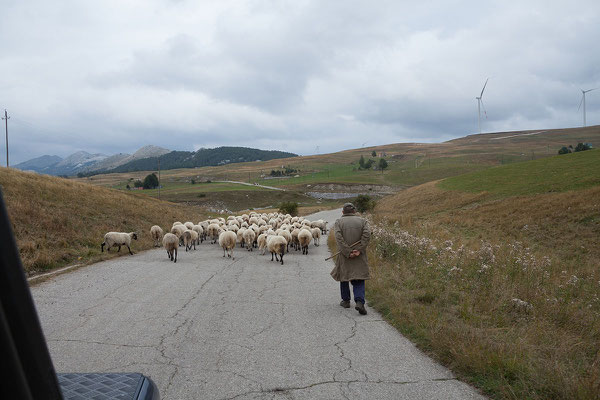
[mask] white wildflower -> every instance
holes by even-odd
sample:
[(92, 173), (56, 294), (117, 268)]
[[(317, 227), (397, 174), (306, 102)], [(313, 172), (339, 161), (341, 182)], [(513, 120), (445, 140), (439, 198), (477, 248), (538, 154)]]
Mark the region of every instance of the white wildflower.
[(529, 303), (527, 302), (517, 298), (516, 298), (511, 299), (511, 300), (515, 306), (528, 310), (532, 309), (534, 307)]

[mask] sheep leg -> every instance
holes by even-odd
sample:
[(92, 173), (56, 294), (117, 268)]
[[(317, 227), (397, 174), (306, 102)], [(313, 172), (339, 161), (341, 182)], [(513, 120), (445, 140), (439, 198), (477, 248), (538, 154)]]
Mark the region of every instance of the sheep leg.
[(174, 255), (175, 253), (174, 260), (173, 260), (176, 264), (177, 259), (177, 255), (178, 251), (176, 247), (174, 250)]
[(127, 245), (128, 250), (131, 256), (132, 255), (134, 254), (132, 252), (129, 245)]
[[(104, 246), (106, 245), (104, 241), (101, 245), (101, 252), (104, 252)], [(107, 250), (108, 252), (108, 247)]]
[(278, 256), (278, 254), (277, 253), (273, 253), (275, 254), (275, 261), (279, 261)]
[(273, 257), (274, 253), (272, 251), (271, 253), (272, 257), (271, 261), (273, 261)]
[(223, 247), (223, 251), (224, 253), (223, 257), (225, 257), (226, 251), (225, 247)]
[(281, 266), (282, 264), (283, 266), (283, 251), (280, 255)]
[(121, 249), (121, 245), (118, 245), (118, 251), (119, 253)]

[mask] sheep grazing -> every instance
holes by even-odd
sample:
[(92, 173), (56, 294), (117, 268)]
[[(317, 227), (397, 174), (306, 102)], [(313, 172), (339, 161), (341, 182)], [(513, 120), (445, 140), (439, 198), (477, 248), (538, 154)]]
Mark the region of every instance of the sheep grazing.
[(127, 233), (119, 232), (109, 232), (104, 235), (104, 240), (101, 245), (101, 251), (104, 252), (104, 247), (107, 246), (107, 253), (112, 246), (118, 246), (118, 253), (122, 246), (127, 246), (130, 254), (133, 255), (130, 248), (131, 239), (137, 240), (137, 234), (134, 232)]
[(163, 246), (167, 252), (169, 259), (175, 263), (176, 263), (177, 259), (177, 255), (178, 249), (179, 239), (176, 235), (171, 233), (166, 233), (162, 240)]
[(312, 227), (311, 231), (313, 238), (315, 246), (319, 246), (320, 245), (321, 229), (317, 227), (313, 228)]
[[(272, 257), (271, 261), (273, 261), (273, 256), (275, 256), (275, 260), (281, 262), (281, 265), (283, 265), (283, 256), (287, 247), (287, 243), (286, 239), (282, 236), (269, 236), (267, 239), (267, 245), (268, 249), (271, 253)], [(278, 254), (280, 257), (280, 261), (277, 257)]]
[(218, 237), (219, 244), (223, 249), (224, 253), (223, 257), (225, 257), (226, 252), (229, 258), (235, 259), (233, 256), (233, 250), (235, 246), (237, 237), (235, 232), (229, 231), (223, 231)]
[(155, 247), (160, 247), (160, 243), (162, 239), (164, 233), (161, 227), (157, 225), (153, 225), (150, 230), (151, 236), (155, 243)]
[(308, 254), (308, 249), (309, 245), (313, 238), (312, 233), (310, 230), (306, 229), (302, 229), (298, 234), (298, 238), (299, 244), (302, 249), (302, 254)]
[(244, 241), (247, 245), (247, 250), (249, 251), (253, 251), (253, 245), (256, 238), (256, 234), (254, 230), (252, 229), (246, 229), (243, 234), (243, 237)]

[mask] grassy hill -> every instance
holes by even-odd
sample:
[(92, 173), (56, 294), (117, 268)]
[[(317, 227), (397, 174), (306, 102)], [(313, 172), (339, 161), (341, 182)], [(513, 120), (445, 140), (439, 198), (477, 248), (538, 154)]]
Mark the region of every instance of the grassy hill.
[(600, 392), (600, 257), (600, 149), (496, 167), (414, 187), (379, 201), (373, 215), (374, 238), (370, 251), (374, 267), (374, 276), (368, 286), (369, 301), (404, 333), (463, 377), (477, 385), (494, 398), (567, 399), (594, 399)]
[[(158, 200), (144, 195), (127, 193), (65, 179), (25, 172), (13, 169), (0, 168), (0, 182), (25, 270), (30, 275), (63, 266), (78, 263), (88, 263), (116, 256), (114, 248), (111, 253), (101, 253), (100, 247), (104, 234), (109, 231), (131, 232), (135, 230), (140, 238), (131, 245), (134, 252), (154, 247), (149, 232), (150, 227), (155, 224), (160, 225), (164, 230), (169, 229), (174, 221), (199, 221), (207, 217), (199, 207), (176, 204)], [(121, 250), (120, 255), (129, 254)]]
[[(330, 184), (365, 185), (385, 185), (397, 190), (445, 178), (483, 170), (487, 168), (531, 160), (543, 159), (555, 155), (562, 146), (584, 142), (600, 145), (600, 126), (581, 128), (493, 133), (470, 136), (442, 143), (402, 143), (356, 149), (334, 153), (212, 167), (180, 169), (161, 171), (161, 179), (166, 189), (190, 185), (191, 181), (239, 181), (256, 183), (283, 188), (301, 193), (312, 190), (315, 185)], [(226, 203), (235, 198), (245, 198), (248, 193), (244, 190), (228, 193), (227, 197), (214, 195), (205, 186), (198, 185), (185, 192), (185, 202), (194, 201), (200, 204), (212, 203)], [(154, 170), (131, 173), (119, 173), (93, 176), (85, 179), (87, 183), (122, 189), (136, 179), (142, 179)], [(382, 157), (388, 161), (389, 167), (383, 172), (375, 170), (358, 170), (358, 162), (361, 156), (377, 160)], [(270, 171), (283, 171), (286, 167), (297, 171), (288, 176), (271, 179)], [(143, 191), (147, 195), (156, 196), (157, 192)], [(179, 202), (177, 195), (168, 199)], [(372, 157), (372, 152), (376, 153), (377, 157)], [(298, 197), (295, 201), (305, 201)]]

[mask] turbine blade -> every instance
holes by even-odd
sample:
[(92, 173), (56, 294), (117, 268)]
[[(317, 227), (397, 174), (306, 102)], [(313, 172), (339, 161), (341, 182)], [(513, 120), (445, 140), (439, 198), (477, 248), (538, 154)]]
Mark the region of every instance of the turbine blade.
[(582, 97), (578, 107), (577, 111), (579, 111), (583, 102), (584, 96), (583, 98), (583, 94)]
[(483, 88), (482, 89), (480, 96), (481, 98), (488, 82), (489, 78), (487, 78)]

